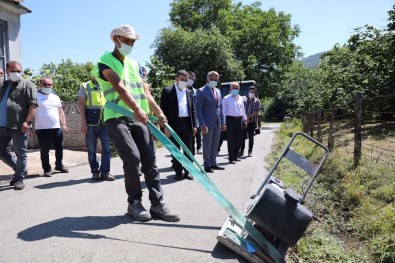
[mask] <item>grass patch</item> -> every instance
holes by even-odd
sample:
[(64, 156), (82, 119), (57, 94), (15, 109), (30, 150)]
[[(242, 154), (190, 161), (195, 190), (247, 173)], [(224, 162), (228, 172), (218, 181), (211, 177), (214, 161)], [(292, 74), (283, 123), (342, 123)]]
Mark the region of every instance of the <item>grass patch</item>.
[[(352, 124), (340, 122), (336, 124), (335, 146), (308, 194), (305, 205), (313, 212), (317, 220), (314, 220), (296, 246), (290, 250), (288, 262), (395, 262), (395, 149), (395, 133), (389, 128), (394, 127), (394, 123), (384, 124), (380, 122), (365, 123), (363, 137), (363, 153), (360, 165), (357, 169), (353, 169), (353, 143)], [(278, 168), (276, 177), (283, 181), (285, 187), (297, 190), (303, 189), (304, 174), (292, 164), (287, 163)], [(281, 154), (294, 132), (301, 130), (301, 123), (295, 122), (282, 125), (279, 131), (272, 155), (268, 161), (273, 164)], [(304, 142), (296, 143), (295, 149), (310, 160), (316, 158), (311, 147)]]

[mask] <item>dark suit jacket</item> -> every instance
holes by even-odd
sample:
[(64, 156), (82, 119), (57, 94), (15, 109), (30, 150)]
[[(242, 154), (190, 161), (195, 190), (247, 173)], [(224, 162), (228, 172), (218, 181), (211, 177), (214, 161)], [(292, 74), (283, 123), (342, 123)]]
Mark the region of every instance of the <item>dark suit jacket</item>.
[(218, 98), (218, 103), (215, 103), (214, 97), (212, 92), (210, 88), (206, 84), (203, 88), (197, 90), (196, 97), (196, 115), (198, 119), (200, 127), (205, 126), (212, 128), (220, 126), (224, 124), (223, 114), (221, 105), (222, 101), (221, 93), (219, 89), (215, 88), (216, 93)]
[[(165, 116), (167, 117), (168, 123), (173, 129), (177, 129), (180, 123), (178, 118), (179, 114), (178, 100), (177, 96), (176, 87), (174, 84), (171, 86), (165, 87), (162, 92), (161, 97), (160, 106)], [(186, 89), (186, 94), (188, 107), (189, 115), (191, 119), (191, 125), (192, 129), (197, 128), (196, 121), (195, 109), (193, 95), (193, 91), (189, 89)]]

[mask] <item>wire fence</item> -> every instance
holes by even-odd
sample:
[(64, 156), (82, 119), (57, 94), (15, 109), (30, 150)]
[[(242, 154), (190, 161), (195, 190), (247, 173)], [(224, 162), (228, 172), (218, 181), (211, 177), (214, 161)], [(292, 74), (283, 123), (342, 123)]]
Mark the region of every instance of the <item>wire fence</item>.
[(354, 166), (357, 167), (362, 159), (366, 161), (388, 165), (395, 169), (395, 121), (390, 120), (386, 121), (379, 117), (385, 114), (388, 116), (395, 115), (395, 112), (387, 111), (375, 111), (363, 105), (372, 100), (383, 99), (394, 99), (395, 93), (383, 96), (363, 97), (360, 93), (356, 93), (354, 108), (348, 112), (340, 114), (336, 114), (336, 105), (332, 104), (330, 108), (326, 109), (316, 108), (314, 111), (306, 112), (303, 117), (303, 126), (304, 132), (308, 133), (319, 141), (325, 144), (327, 139), (328, 148), (332, 151), (335, 148), (341, 148), (346, 154), (354, 159)]

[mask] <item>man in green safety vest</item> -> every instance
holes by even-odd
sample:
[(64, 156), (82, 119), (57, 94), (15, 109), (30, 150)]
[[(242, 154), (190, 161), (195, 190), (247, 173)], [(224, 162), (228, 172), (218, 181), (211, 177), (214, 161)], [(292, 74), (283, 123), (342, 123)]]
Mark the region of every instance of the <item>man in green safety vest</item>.
[[(85, 138), (88, 154), (88, 159), (90, 166), (93, 180), (98, 180), (113, 181), (116, 179), (110, 173), (111, 152), (110, 139), (107, 129), (103, 122), (102, 114), (102, 110), (105, 103), (105, 100), (98, 83), (93, 76), (91, 80), (82, 84), (79, 91), (79, 104), (81, 123), (81, 132), (85, 133)], [(97, 142), (99, 138), (101, 145), (101, 161), (99, 162), (96, 152), (97, 152)]]
[[(110, 37), (115, 46), (113, 51), (104, 53), (100, 58), (92, 72), (98, 81), (106, 100), (133, 111), (136, 119), (131, 119), (107, 108), (103, 111), (104, 121), (113, 143), (117, 149), (123, 162), (125, 188), (128, 195), (128, 207), (127, 212), (135, 221), (147, 221), (154, 217), (167, 221), (176, 222), (180, 220), (179, 215), (170, 211), (164, 199), (158, 169), (156, 165), (154, 142), (147, 126), (148, 113), (152, 111), (158, 118), (161, 126), (168, 121), (150, 93), (148, 85), (143, 85), (139, 72), (138, 62), (127, 57), (132, 51), (134, 42), (140, 38), (135, 32), (134, 28), (128, 25), (122, 25), (111, 31)], [(149, 191), (149, 198), (151, 202), (151, 207), (149, 212), (141, 205), (142, 192), (139, 174), (139, 167), (141, 161), (141, 171), (145, 177), (145, 182)]]

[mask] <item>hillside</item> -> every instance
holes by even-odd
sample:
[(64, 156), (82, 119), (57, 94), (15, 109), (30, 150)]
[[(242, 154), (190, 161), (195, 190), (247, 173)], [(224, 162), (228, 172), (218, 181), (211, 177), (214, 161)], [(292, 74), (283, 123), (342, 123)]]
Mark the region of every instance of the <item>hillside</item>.
[(307, 57), (300, 60), (304, 65), (304, 66), (308, 68), (312, 68), (317, 67), (320, 61), (320, 56), (327, 52), (325, 51), (323, 52), (317, 53), (313, 55)]

